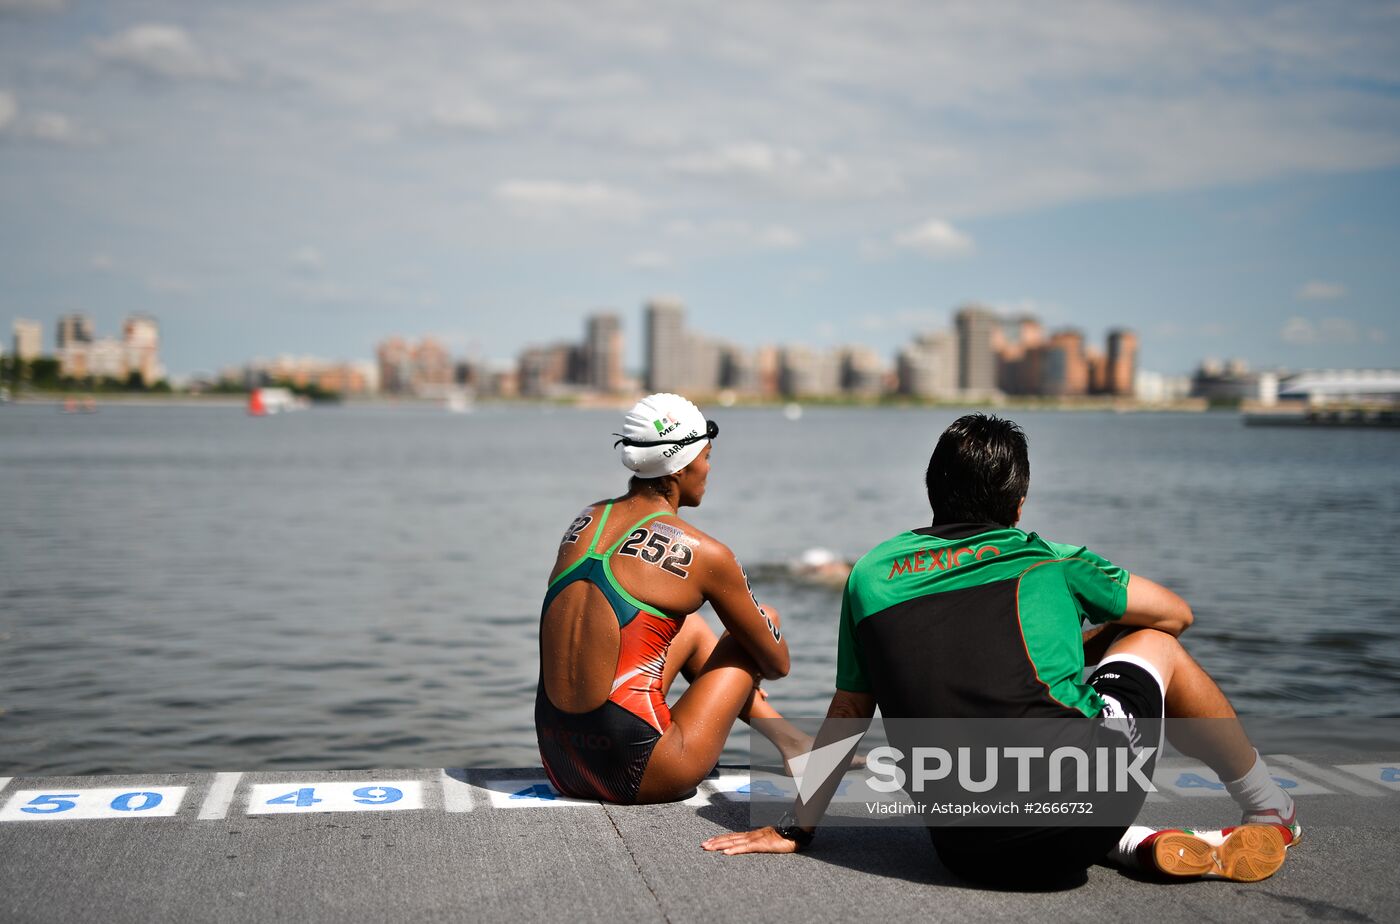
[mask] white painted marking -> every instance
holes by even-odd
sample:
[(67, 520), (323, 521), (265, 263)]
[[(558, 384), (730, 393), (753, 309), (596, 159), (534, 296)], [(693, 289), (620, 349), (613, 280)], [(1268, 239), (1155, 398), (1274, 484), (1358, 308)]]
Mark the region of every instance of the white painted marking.
[(421, 782), (416, 781), (322, 781), (257, 784), (250, 788), (246, 813), (250, 815), (340, 812), (360, 812), (417, 810), (422, 808)]
[[(1229, 798), (1229, 794), (1214, 772), (1202, 764), (1176, 764), (1169, 766), (1159, 767), (1152, 780), (1159, 790), (1184, 798)], [(1335, 794), (1332, 790), (1311, 781), (1275, 773), (1271, 776), (1290, 796)]]
[(1400, 760), (1386, 764), (1359, 764), (1338, 766), (1338, 769), (1364, 780), (1386, 788), (1393, 792), (1400, 792)]
[[(733, 774), (723, 774), (716, 779), (706, 781), (714, 794), (729, 801), (748, 802), (750, 797), (751, 776), (747, 773), (737, 773)], [(795, 787), (792, 791), (792, 797), (797, 796)]]
[(22, 790), (15, 792), (0, 811), (0, 821), (86, 820), (124, 818), (170, 817), (177, 814), (187, 787), (153, 787), (139, 785), (122, 787), (90, 788), (57, 787), (41, 790)]
[(711, 804), (713, 798), (717, 795), (716, 791), (709, 780), (704, 780), (697, 786), (697, 790), (694, 795), (683, 801), (683, 804), (693, 806), (707, 806)]
[(553, 808), (569, 806), (598, 806), (598, 801), (568, 798), (562, 795), (544, 778), (489, 780), (480, 784), (487, 790), (492, 805), (497, 808), (512, 808), (533, 807)]
[[(1276, 764), (1338, 789), (1357, 795), (1376, 797), (1383, 794), (1375, 788), (1357, 781), (1336, 770), (1320, 766), (1289, 755), (1267, 755), (1265, 760), (1271, 767)], [(1387, 785), (1375, 777), (1364, 776), (1365, 779), (1371, 779), (1379, 786)]]
[(236, 792), (238, 784), (242, 776), (242, 772), (222, 772), (216, 773), (198, 815), (199, 820), (212, 820), (225, 818), (230, 804)]
[(450, 813), (470, 812), (473, 808), (474, 802), (471, 792), (472, 787), (465, 782), (449, 775), (446, 769), (440, 773), (440, 780), (444, 801), (444, 810)]

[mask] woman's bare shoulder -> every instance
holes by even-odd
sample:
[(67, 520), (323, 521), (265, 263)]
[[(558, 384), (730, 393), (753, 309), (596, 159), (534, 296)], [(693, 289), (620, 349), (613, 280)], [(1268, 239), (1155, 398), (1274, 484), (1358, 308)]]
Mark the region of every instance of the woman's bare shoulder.
[(733, 553), (723, 542), (678, 515), (668, 514), (652, 522), (661, 531), (668, 533), (672, 543), (687, 545), (695, 555), (712, 561), (718, 558), (733, 558)]

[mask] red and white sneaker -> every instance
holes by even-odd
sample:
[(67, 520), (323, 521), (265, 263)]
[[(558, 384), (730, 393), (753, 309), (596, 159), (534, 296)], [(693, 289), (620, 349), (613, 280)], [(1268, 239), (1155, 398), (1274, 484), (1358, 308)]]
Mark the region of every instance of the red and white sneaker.
[(1145, 868), (1157, 870), (1167, 876), (1189, 878), (1216, 878), (1239, 882), (1254, 882), (1269, 878), (1283, 865), (1287, 853), (1286, 828), (1276, 824), (1251, 824), (1214, 831), (1200, 831), (1169, 829), (1155, 832), (1144, 839), (1137, 849), (1138, 862)]
[(1253, 812), (1247, 812), (1242, 816), (1241, 825), (1254, 825), (1261, 824), (1277, 826), (1282, 829), (1286, 847), (1292, 847), (1300, 841), (1302, 836), (1302, 830), (1296, 819), (1297, 810), (1296, 805), (1291, 805), (1287, 816), (1275, 809)]

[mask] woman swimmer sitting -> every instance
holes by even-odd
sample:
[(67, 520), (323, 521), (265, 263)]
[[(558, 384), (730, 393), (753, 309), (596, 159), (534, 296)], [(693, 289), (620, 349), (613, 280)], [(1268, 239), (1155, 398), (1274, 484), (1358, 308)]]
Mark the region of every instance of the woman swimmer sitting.
[[(622, 463), (634, 473), (625, 496), (585, 507), (563, 536), (542, 608), (540, 633), (541, 671), (534, 718), (543, 765), (553, 785), (564, 795), (623, 803), (651, 803), (684, 799), (715, 766), (735, 718), (780, 719), (758, 690), (760, 680), (783, 677), (789, 670), (789, 654), (775, 610), (758, 606), (742, 568), (729, 548), (676, 516), (680, 507), (699, 505), (706, 490), (711, 442), (719, 430), (686, 398), (662, 392), (643, 399), (627, 414), (620, 440)], [(781, 722), (791, 732), (779, 735), (767, 721), (764, 728), (787, 760), (809, 749), (810, 738)], [(708, 601), (727, 630), (719, 639), (695, 610)], [(678, 671), (691, 685), (670, 710), (665, 697)]]

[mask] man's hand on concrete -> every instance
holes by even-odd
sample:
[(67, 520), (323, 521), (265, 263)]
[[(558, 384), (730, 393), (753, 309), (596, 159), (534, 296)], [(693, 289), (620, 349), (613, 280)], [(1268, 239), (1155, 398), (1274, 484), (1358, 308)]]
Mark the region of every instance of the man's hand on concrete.
[(701, 843), (704, 850), (721, 852), (727, 855), (735, 855), (749, 853), (795, 853), (798, 846), (795, 842), (779, 835), (774, 827), (769, 826), (749, 831), (714, 836)]

